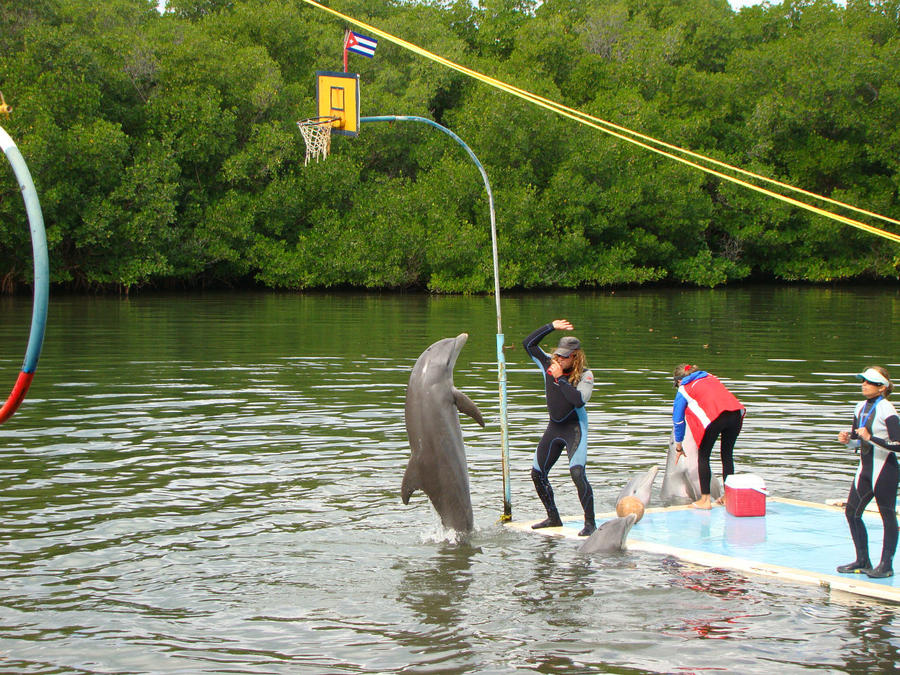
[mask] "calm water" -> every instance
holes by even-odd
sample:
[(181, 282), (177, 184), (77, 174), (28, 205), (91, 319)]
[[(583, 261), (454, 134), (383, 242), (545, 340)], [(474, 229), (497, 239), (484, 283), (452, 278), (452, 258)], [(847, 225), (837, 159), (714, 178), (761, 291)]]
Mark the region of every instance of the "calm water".
[[(180, 297), (52, 298), (47, 336), (35, 383), (24, 405), (0, 430), (0, 673), (431, 673), (740, 672), (889, 672), (900, 668), (900, 625), (895, 605), (835, 597), (817, 586), (795, 586), (721, 570), (704, 570), (636, 551), (602, 559), (583, 558), (572, 543), (508, 531), (496, 523), (502, 510), (493, 299), (391, 295), (276, 295), (237, 293)], [(870, 363), (882, 364), (900, 375), (900, 357), (892, 334), (900, 315), (898, 288), (796, 289), (766, 287), (715, 291), (659, 290), (588, 294), (509, 296), (502, 301), (508, 364), (513, 513), (519, 520), (541, 515), (529, 476), (531, 456), (545, 421), (540, 378), (518, 343), (530, 330), (553, 318), (570, 318), (584, 342), (598, 384), (589, 407), (591, 430), (588, 472), (602, 513), (634, 472), (664, 462), (672, 394), (669, 373), (677, 362), (691, 361), (721, 376), (750, 410), (737, 451), (738, 468), (762, 474), (772, 494), (816, 501), (845, 495), (856, 464), (832, 439), (849, 421), (860, 390), (851, 376)], [(403, 506), (398, 493), (408, 454), (403, 417), (405, 386), (414, 360), (432, 342), (465, 331), (471, 336), (456, 368), (456, 385), (478, 403), (488, 420), (485, 430), (463, 417), (477, 530), (468, 544), (446, 536), (424, 495)], [(22, 363), (30, 315), (29, 300), (1, 298), (0, 370), (8, 392)], [(577, 513), (580, 505), (563, 465), (552, 476), (562, 511)]]

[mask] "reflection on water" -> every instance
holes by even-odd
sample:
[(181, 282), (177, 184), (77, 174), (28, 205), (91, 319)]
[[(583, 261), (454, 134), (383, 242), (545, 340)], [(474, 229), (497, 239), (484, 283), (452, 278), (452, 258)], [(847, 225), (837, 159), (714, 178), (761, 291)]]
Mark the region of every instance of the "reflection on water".
[[(168, 297), (52, 299), (45, 348), (31, 393), (19, 412), (1, 428), (0, 671), (20, 673), (355, 672), (507, 672), (518, 669), (549, 673), (694, 671), (713, 668), (733, 672), (889, 672), (899, 666), (896, 608), (721, 570), (704, 570), (641, 552), (586, 558), (570, 543), (511, 532), (496, 523), (502, 510), (493, 298), (337, 294), (283, 295), (242, 293)], [(900, 299), (894, 290), (755, 287), (713, 291), (668, 290), (513, 296), (504, 299), (514, 516), (529, 519), (540, 512), (528, 471), (545, 418), (539, 374), (518, 343), (533, 328), (554, 318), (570, 318), (584, 342), (597, 384), (590, 408), (589, 472), (599, 512), (608, 511), (629, 476), (665, 461), (674, 365), (687, 360), (719, 375), (749, 408), (737, 451), (738, 469), (762, 474), (771, 494), (817, 501), (846, 494), (856, 461), (834, 442), (860, 393), (852, 375), (873, 362), (900, 371), (892, 334)], [(485, 413), (486, 429), (463, 417), (477, 532), (458, 545), (443, 535), (424, 495), (400, 504), (399, 484), (408, 458), (402, 407), (409, 370), (425, 346), (465, 330), (471, 335), (456, 367), (456, 383)], [(0, 372), (12, 386), (24, 353), (31, 307), (25, 299), (0, 298)], [(551, 475), (562, 511), (578, 514), (581, 506), (562, 464)], [(750, 546), (765, 530), (728, 532)], [(859, 316), (880, 317), (860, 328)]]

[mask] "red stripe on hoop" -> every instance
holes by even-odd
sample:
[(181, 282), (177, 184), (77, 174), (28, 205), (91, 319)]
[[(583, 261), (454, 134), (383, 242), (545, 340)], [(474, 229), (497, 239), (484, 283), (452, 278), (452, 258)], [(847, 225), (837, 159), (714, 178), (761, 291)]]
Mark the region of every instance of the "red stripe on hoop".
[(0, 424), (6, 421), (16, 411), (26, 395), (34, 376), (34, 372), (30, 373), (20, 372), (19, 376), (13, 389), (6, 402), (0, 410)]

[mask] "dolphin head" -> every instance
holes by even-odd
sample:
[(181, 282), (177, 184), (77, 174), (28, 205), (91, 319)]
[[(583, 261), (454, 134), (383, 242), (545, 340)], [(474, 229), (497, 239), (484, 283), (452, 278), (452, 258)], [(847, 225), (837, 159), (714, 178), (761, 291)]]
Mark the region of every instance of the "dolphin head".
[(446, 338), (438, 341), (429, 346), (420, 356), (414, 366), (411, 378), (416, 378), (423, 384), (435, 383), (446, 381), (448, 377), (452, 380), (452, 374), (459, 354), (466, 343), (468, 336), (465, 332), (454, 338)]
[(684, 449), (685, 453), (684, 457), (679, 457), (675, 450), (674, 436), (670, 435), (668, 444), (666, 468), (660, 492), (660, 500), (665, 505), (688, 504), (700, 498), (699, 476), (697, 466), (697, 452), (695, 446), (691, 443), (687, 443), (687, 435)]
[(648, 507), (651, 497), (653, 483), (659, 471), (659, 466), (653, 466), (647, 472), (636, 475), (630, 480), (622, 490), (617, 498), (616, 503), (628, 496), (633, 496), (638, 498), (645, 507)]
[(580, 546), (579, 551), (583, 553), (610, 553), (623, 550), (625, 546), (628, 533), (637, 520), (637, 516), (633, 513), (623, 517), (618, 517), (605, 522)]

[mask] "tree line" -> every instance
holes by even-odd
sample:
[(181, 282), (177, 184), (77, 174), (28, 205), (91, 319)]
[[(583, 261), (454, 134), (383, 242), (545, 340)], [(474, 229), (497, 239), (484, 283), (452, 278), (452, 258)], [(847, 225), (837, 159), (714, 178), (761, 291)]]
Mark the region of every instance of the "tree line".
[[(169, 0), (164, 14), (149, 0), (0, 0), (0, 88), (14, 112), (0, 123), (18, 144), (34, 177), (47, 226), (53, 284), (63, 289), (101, 291), (234, 285), (298, 290), (319, 288), (422, 289), (440, 293), (481, 293), (493, 289), (489, 212), (484, 187), (476, 168), (457, 144), (423, 124), (364, 124), (358, 138), (334, 137), (329, 158), (304, 166), (304, 145), (295, 121), (315, 115), (315, 70), (341, 70), (344, 25), (333, 16), (296, 0)], [(489, 0), (332, 0), (328, 6), (479, 72), (649, 136), (871, 211), (900, 219), (900, 0), (790, 0), (732, 11), (726, 0)], [(453, 130), (474, 150), (489, 176), (496, 206), (501, 284), (504, 289), (568, 288), (671, 283), (710, 286), (755, 279), (784, 281), (897, 280), (900, 261), (898, 245), (729, 183), (549, 112), (382, 40), (373, 59), (351, 55), (350, 71), (360, 72), (362, 114), (426, 116)], [(24, 208), (11, 170), (0, 174), (0, 291), (11, 292), (31, 283), (31, 248)]]

